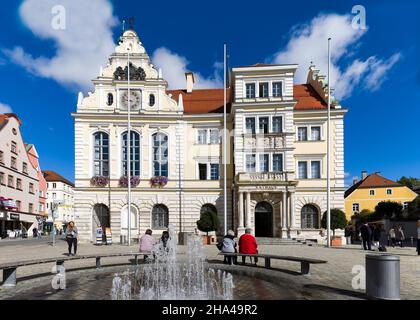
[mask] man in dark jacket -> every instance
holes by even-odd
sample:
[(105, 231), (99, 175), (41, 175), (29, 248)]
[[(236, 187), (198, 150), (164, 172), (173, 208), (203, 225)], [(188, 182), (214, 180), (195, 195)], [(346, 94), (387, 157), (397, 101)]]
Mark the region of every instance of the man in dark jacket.
[(367, 222), (361, 226), (360, 231), (362, 239), (363, 245), (364, 250), (371, 250), (371, 243), (372, 235), (372, 231), (370, 227)]

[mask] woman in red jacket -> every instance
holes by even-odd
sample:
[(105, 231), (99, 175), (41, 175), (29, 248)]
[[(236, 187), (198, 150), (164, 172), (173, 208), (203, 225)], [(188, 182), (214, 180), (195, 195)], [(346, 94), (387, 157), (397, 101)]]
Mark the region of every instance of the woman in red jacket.
[[(255, 238), (251, 233), (251, 229), (247, 228), (245, 231), (245, 234), (242, 235), (239, 240), (239, 253), (248, 254), (258, 254), (258, 250), (257, 248), (258, 246)], [(259, 258), (255, 257), (254, 258), (255, 264), (257, 264)], [(245, 256), (243, 256), (242, 259), (242, 263), (245, 264)]]

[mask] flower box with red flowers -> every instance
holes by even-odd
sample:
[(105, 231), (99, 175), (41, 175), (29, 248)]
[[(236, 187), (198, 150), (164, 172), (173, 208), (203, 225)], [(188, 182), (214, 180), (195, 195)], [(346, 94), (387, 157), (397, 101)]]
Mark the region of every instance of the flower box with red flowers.
[(90, 182), (92, 186), (100, 187), (104, 187), (108, 185), (109, 181), (108, 177), (102, 176), (95, 176), (91, 178)]
[[(140, 178), (137, 176), (131, 176), (130, 181), (131, 179), (131, 187), (135, 187), (139, 185), (140, 181)], [(122, 176), (119, 180), (119, 185), (122, 187), (128, 187), (128, 177), (126, 176)]]
[(165, 176), (155, 176), (150, 179), (150, 185), (153, 187), (164, 187), (168, 182), (168, 178)]

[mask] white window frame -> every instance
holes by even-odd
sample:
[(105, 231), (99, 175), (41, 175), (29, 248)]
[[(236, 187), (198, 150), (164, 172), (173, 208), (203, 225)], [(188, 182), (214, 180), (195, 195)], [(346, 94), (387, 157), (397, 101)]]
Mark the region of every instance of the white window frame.
[[(246, 124), (246, 119), (249, 118), (254, 118), (255, 122), (255, 134), (264, 134), (263, 132), (259, 132), (259, 119), (262, 118), (269, 118), (269, 124), (268, 122), (269, 127), (268, 134), (281, 134), (285, 132), (285, 114), (283, 113), (279, 113), (277, 114), (257, 114), (259, 115), (254, 114), (244, 115), (243, 118), (243, 130), (244, 134), (250, 134), (252, 133), (247, 133)], [(273, 117), (281, 117), (281, 126), (282, 130), (280, 133), (274, 132), (273, 131)]]
[[(275, 98), (282, 98), (284, 94), (284, 80), (271, 80), (270, 82), (271, 92), (270, 97)], [(281, 83), (281, 95), (279, 96), (274, 96), (273, 91), (274, 86), (272, 85), (275, 83)]]
[[(322, 157), (308, 157), (304, 158), (299, 156), (296, 160), (295, 168), (296, 176), (298, 180), (317, 180), (324, 179), (324, 175), (323, 164), (324, 162)], [(310, 164), (314, 161), (319, 161), (320, 163), (320, 178), (312, 178), (312, 165)], [(306, 179), (302, 178), (299, 177), (299, 162), (306, 162), (307, 170), (307, 177)]]
[[(273, 169), (273, 155), (277, 154), (281, 154), (282, 156), (282, 167), (283, 171), (281, 172), (284, 172), (285, 168), (285, 153), (283, 152), (273, 151), (275, 152), (248, 152), (244, 153), (244, 157), (243, 161), (244, 165), (244, 172), (249, 173), (262, 173), (260, 165), (260, 155), (268, 154), (268, 167), (269, 168), (268, 172), (274, 172)], [(247, 155), (255, 155), (256, 157), (256, 163), (255, 172), (248, 172), (247, 169), (246, 161)], [(276, 173), (278, 172), (277, 170)]]
[[(196, 163), (196, 180), (203, 181), (216, 181), (220, 180), (220, 162), (213, 161), (209, 161), (197, 160)], [(218, 179), (214, 180), (211, 179), (211, 165), (213, 164), (217, 164), (219, 167), (219, 175)], [(206, 174), (207, 172), (206, 180), (201, 180), (200, 178), (200, 174), (199, 165), (201, 164), (205, 164), (206, 166)]]
[[(324, 133), (324, 127), (322, 123), (316, 123), (312, 124), (297, 124), (296, 127), (296, 142), (318, 142), (323, 141), (325, 140)], [(320, 140), (312, 140), (312, 128), (315, 127), (320, 127)], [(303, 128), (305, 127), (307, 131), (307, 140), (299, 140), (299, 128)]]
[[(353, 213), (360, 212), (360, 204), (358, 203), (352, 203), (352, 211)], [(354, 209), (356, 205), (358, 210), (354, 210)]]
[[(388, 188), (386, 192), (387, 195), (392, 195), (393, 193), (392, 189), (390, 189)], [(387, 192), (390, 191), (390, 193)]]
[[(248, 81), (244, 83), (244, 98), (247, 99), (256, 99), (258, 96), (259, 90), (258, 85), (260, 84), (256, 81)], [(254, 84), (254, 97), (248, 97), (247, 94), (247, 87), (248, 83), (249, 85)]]
[[(201, 145), (218, 145), (221, 143), (221, 139), (220, 130), (219, 128), (198, 128), (196, 132), (196, 144)], [(212, 143), (211, 138), (211, 131), (215, 131), (214, 130), (218, 131), (218, 142), (216, 143)], [(200, 131), (205, 131), (206, 133), (206, 140), (203, 144), (199, 141)]]
[[(274, 98), (276, 99), (283, 98), (285, 93), (285, 79), (283, 78), (276, 79), (274, 78), (265, 78), (257, 79), (253, 78), (255, 79), (250, 79), (243, 81), (243, 99), (253, 100), (258, 99), (269, 99)], [(259, 97), (259, 87), (260, 83), (268, 83), (268, 97)], [(247, 84), (254, 84), (255, 86), (255, 97), (253, 98), (248, 98), (247, 96), (247, 92), (246, 88)], [(281, 96), (277, 97), (273, 97), (273, 83), (281, 83)]]
[(369, 196), (375, 196), (376, 194), (376, 193), (374, 189), (370, 189), (369, 192)]

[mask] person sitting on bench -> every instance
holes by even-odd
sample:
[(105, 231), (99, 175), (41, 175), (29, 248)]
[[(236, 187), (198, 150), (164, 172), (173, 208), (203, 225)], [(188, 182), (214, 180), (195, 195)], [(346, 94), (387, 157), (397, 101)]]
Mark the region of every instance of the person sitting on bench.
[[(239, 240), (239, 253), (246, 254), (258, 254), (258, 250), (257, 248), (258, 246), (255, 237), (251, 234), (251, 230), (252, 229), (249, 228), (245, 229), (245, 234), (242, 235)], [(255, 257), (254, 258), (254, 263), (257, 264), (259, 258)], [(242, 263), (245, 264), (245, 256), (242, 256)], [(251, 261), (252, 263), (252, 260), (250, 256)]]

